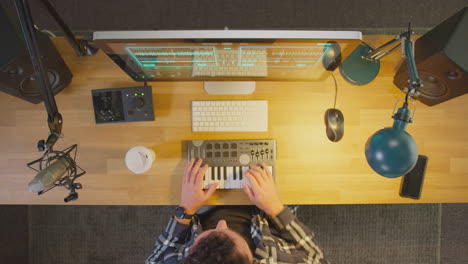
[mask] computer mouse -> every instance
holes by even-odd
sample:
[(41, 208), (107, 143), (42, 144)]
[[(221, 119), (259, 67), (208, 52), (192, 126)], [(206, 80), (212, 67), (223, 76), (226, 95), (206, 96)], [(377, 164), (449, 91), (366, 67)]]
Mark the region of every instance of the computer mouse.
[(338, 43), (332, 41), (327, 43), (328, 44), (324, 46), (324, 55), (322, 59), (322, 63), (324, 67), (327, 71), (333, 71), (340, 66), (342, 60), (341, 49)]
[(344, 133), (344, 118), (343, 113), (339, 110), (335, 108), (331, 108), (326, 110), (324, 118), (326, 127), (326, 134), (330, 141), (334, 142), (338, 142), (343, 137)]

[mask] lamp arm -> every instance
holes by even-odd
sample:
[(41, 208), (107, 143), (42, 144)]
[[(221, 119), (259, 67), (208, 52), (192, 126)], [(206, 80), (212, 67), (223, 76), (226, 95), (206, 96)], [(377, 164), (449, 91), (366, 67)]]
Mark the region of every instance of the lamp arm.
[[(373, 61), (379, 60), (391, 53), (395, 51), (401, 44), (402, 43), (397, 41), (401, 39), (408, 35), (408, 32), (405, 32), (398, 35), (397, 35), (391, 40), (377, 48), (370, 52), (364, 56), (362, 57), (365, 59)], [(387, 47), (396, 43), (398, 43), (390, 49), (388, 51)]]
[(403, 57), (405, 57), (407, 63), (407, 67), (409, 72), (409, 88), (405, 91), (407, 94), (406, 99), (409, 96), (417, 95), (418, 90), (422, 85), (422, 84), (417, 71), (416, 64), (414, 57), (414, 43), (411, 39), (411, 32), (409, 29), (408, 34), (408, 35), (403, 38), (402, 37), (403, 47)]
[(420, 79), (417, 71), (416, 64), (414, 57), (414, 44), (411, 40), (411, 24), (408, 25), (408, 30), (402, 38), (403, 47), (402, 52), (403, 56), (406, 60), (409, 73), (409, 87), (404, 90), (406, 94), (404, 98), (405, 100), (401, 108), (398, 109), (397, 113), (392, 115), (392, 118), (395, 119), (394, 126), (398, 126), (397, 122), (412, 123), (415, 112), (415, 108), (413, 112), (413, 117), (410, 117), (410, 112), (408, 108), (408, 101), (410, 97), (419, 94), (418, 89), (422, 87), (422, 83)]

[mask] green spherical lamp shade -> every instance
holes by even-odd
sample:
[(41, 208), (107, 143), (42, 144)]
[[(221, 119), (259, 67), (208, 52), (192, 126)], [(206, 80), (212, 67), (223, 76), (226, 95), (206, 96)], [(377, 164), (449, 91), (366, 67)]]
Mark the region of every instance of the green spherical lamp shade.
[(383, 176), (389, 178), (395, 178), (403, 175), (407, 173), (415, 166), (418, 156), (418, 151), (417, 146), (413, 138), (403, 128), (395, 127), (385, 128), (378, 131), (368, 139), (365, 148), (365, 154), (368, 163), (374, 171)]

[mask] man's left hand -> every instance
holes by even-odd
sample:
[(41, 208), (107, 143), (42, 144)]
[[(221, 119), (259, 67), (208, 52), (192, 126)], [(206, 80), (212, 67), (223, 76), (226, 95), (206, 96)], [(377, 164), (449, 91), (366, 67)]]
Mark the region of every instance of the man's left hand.
[(201, 166), (204, 160), (200, 158), (195, 162), (195, 158), (192, 158), (186, 168), (184, 173), (182, 186), (181, 197), (181, 201), (180, 206), (184, 208), (187, 214), (194, 214), (211, 196), (215, 191), (218, 183), (212, 184), (209, 186), (208, 190), (204, 191), (202, 186), (203, 178), (207, 169), (208, 169), (208, 165)]

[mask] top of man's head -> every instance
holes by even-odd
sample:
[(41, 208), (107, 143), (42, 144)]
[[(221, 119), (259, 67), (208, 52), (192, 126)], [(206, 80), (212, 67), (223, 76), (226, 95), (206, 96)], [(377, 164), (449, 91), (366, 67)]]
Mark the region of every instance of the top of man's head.
[(230, 235), (225, 232), (216, 230), (211, 230), (204, 232), (208, 234), (200, 235), (199, 239), (197, 239), (192, 248), (188, 257), (184, 263), (187, 264), (217, 264), (221, 263), (226, 264), (248, 264), (252, 263), (248, 253), (241, 251), (245, 248), (239, 248), (239, 247)]

